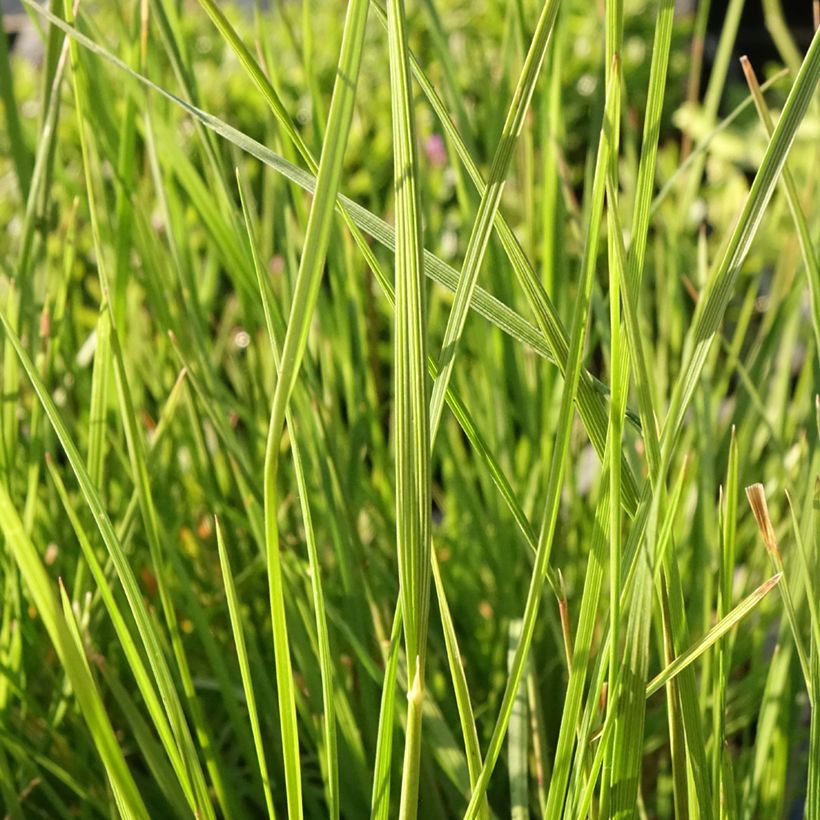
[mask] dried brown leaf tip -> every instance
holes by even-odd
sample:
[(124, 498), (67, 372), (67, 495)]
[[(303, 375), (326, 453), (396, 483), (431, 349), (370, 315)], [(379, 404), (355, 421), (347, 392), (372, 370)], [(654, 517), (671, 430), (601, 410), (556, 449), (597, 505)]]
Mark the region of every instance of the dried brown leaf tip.
[(778, 557), (780, 555), (776, 537), (769, 513), (763, 484), (757, 483), (746, 488), (746, 494), (766, 547), (770, 553)]

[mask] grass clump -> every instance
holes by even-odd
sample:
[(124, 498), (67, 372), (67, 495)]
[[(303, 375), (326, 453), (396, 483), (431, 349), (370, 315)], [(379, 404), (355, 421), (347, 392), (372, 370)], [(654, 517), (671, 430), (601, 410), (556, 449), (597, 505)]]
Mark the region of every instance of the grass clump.
[(741, 2), (731, 2), (712, 61), (703, 63), (706, 12), (676, 17), (674, 0), (518, 3), (350, 0), (342, 15), (329, 4), (240, 9), (209, 0), (64, 3), (25, 4), (44, 46), (36, 67), (0, 48), (4, 127), (0, 129), (2, 388), (0, 404), (0, 801), (8, 817), (669, 817), (778, 817), (820, 814), (818, 547), (820, 284), (817, 211), (820, 35), (802, 52), (783, 25), (779, 2), (765, 4), (782, 63), (732, 68)]

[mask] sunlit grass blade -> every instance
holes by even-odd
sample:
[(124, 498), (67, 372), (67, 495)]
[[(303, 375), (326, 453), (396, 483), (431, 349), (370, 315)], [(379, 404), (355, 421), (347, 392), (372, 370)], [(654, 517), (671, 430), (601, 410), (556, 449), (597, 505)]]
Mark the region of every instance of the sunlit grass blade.
[(407, 29), (404, 0), (391, 0), (388, 4), (388, 38), (396, 227), (396, 298), (394, 348), (396, 537), (408, 680), (408, 710), (399, 816), (403, 820), (411, 820), (417, 816), (423, 710), (425, 697), (425, 673), (431, 573), (430, 560), (431, 546), (430, 421), (426, 363), (427, 356), (426, 295), (423, 273), (423, 251), (415, 122), (410, 87)]
[[(820, 350), (820, 262), (813, 245), (809, 226), (800, 199), (795, 180), (787, 164), (783, 170), (782, 179), (790, 212), (798, 235), (801, 251), (806, 268), (810, 298), (812, 320), (817, 350)], [(767, 134), (770, 139), (775, 127), (753, 67), (747, 57), (742, 57), (741, 62), (756, 108)]]
[[(725, 490), (720, 493), (719, 504), (720, 542), (721, 546), (718, 576), (718, 618), (723, 620), (729, 613), (732, 601), (736, 550), (739, 459), (736, 432), (732, 427)], [(713, 802), (715, 816), (720, 816), (721, 806), (726, 804), (728, 797), (727, 784), (723, 782), (726, 732), (726, 705), (728, 677), (731, 664), (731, 640), (727, 638), (719, 641), (717, 645), (717, 661), (714, 669), (713, 702), (712, 779), (714, 791)]]
[(375, 759), (374, 763), (371, 808), (371, 820), (387, 820), (390, 816), (391, 776), (397, 670), (402, 634), (401, 602), (395, 609), (390, 639), (385, 654), (385, 669), (382, 683)]
[[(638, 775), (643, 742), (646, 710), (643, 683), (647, 676), (649, 618), (652, 594), (651, 574), (645, 551), (639, 553), (634, 585), (633, 599), (627, 619), (623, 664), (619, 677), (618, 690), (608, 696), (617, 699), (613, 710), (614, 722), (612, 744), (611, 797), (606, 809), (612, 818), (625, 818), (633, 816), (639, 793)], [(602, 776), (608, 775), (605, 769)]]
[(506, 117), (499, 142), (481, 198), (465, 254), (465, 258), (444, 335), (439, 363), (439, 372), (434, 383), (431, 400), (431, 438), (435, 439), (444, 405), (444, 397), (454, 363), (458, 342), (463, 330), (472, 297), (491, 233), (496, 214), (500, 205), (507, 174), (549, 43), (561, 0), (547, 0), (542, 7)]
[[(557, 440), (554, 445), (550, 465), (544, 516), (522, 621), (522, 632), (508, 676), (500, 709), (477, 788), (473, 793), (466, 815), (467, 819), (475, 817), (482, 797), (500, 753), (516, 694), (522, 677), (540, 606), (543, 578), (552, 547), (571, 428), (571, 418), (581, 370), (581, 356), (585, 337), (598, 235), (601, 223), (605, 191), (605, 177), (609, 164), (611, 109), (607, 105), (604, 112), (595, 170), (593, 197), (586, 228), (586, 245), (580, 273), (579, 294), (574, 309), (568, 364), (557, 427)], [(549, 818), (559, 811), (564, 798), (561, 793), (558, 805), (548, 803), (546, 814)]]
[(175, 816), (181, 819), (189, 816), (190, 812), (189, 802), (182, 790), (179, 778), (167, 761), (164, 751), (125, 685), (117, 676), (105, 659), (97, 654), (93, 659), (94, 664), (122, 714), (129, 725), (135, 741), (154, 780), (166, 799)]
[(245, 643), (240, 607), (233, 575), (219, 520), (216, 518), (215, 525), (220, 562), (233, 635), (248, 711), (248, 717), (251, 724), (259, 769), (262, 779), (266, 806), (269, 818), (274, 818), (275, 814), (266, 758), (254, 691), (251, 667)]
[(782, 574), (778, 573), (763, 583), (709, 630), (704, 636), (685, 652), (678, 657), (648, 683), (645, 696), (650, 697), (666, 684), (665, 683), (680, 673), (705, 652), (718, 640), (730, 631), (752, 611), (757, 605), (782, 579)]
[[(286, 416), (290, 437), (309, 558), (311, 583), (319, 648), (324, 714), (324, 734), (328, 787), (329, 816), (336, 819), (339, 815), (339, 779), (333, 671), (322, 581), (322, 574), (308, 496), (309, 492), (297, 432), (291, 413), (287, 411)], [(245, 223), (264, 310), (269, 342), (277, 370), (281, 367), (280, 346), (274, 320), (274, 308), (262, 265), (258, 255), (251, 217), (242, 189), (241, 179), (237, 176)]]
[(99, 691), (90, 673), (85, 656), (78, 648), (53, 590), (53, 585), (34, 546), (24, 531), (22, 523), (5, 486), (0, 483), (0, 522), (7, 546), (19, 567), (29, 593), (63, 666), (111, 785), (117, 795), (120, 810), (125, 817), (145, 818), (149, 815), (127, 765), (102, 702)]
[[(58, 579), (59, 597), (67, 634), (74, 647), (76, 654), (81, 663), (88, 680), (92, 680), (90, 668), (87, 655), (77, 619), (77, 614), (72, 610), (72, 606), (61, 579)], [(129, 797), (122, 793), (120, 784), (113, 778), (110, 783), (113, 801), (121, 817), (132, 817), (133, 810), (129, 805)]]
[[(435, 552), (431, 552), (432, 571), (439, 611), (443, 627), (448, 663), (458, 710), (470, 778), (470, 785), (474, 790), (482, 764), (481, 753), (477, 734), (473, 709), (454, 624), (447, 600), (438, 562)], [(480, 811), (479, 817), (487, 817), (488, 807), (486, 804)]]
[[(621, 625), (620, 586), (620, 570), (622, 558), (622, 527), (620, 497), (621, 493), (621, 464), (623, 440), (623, 423), (625, 388), (623, 372), (626, 363), (625, 350), (622, 354), (621, 292), (624, 273), (620, 230), (617, 223), (618, 195), (613, 185), (607, 185), (608, 229), (610, 348), (610, 410), (607, 442), (609, 477), (609, 573), (610, 577), (609, 638), (610, 642), (607, 681), (607, 692), (614, 694), (618, 691)], [(603, 766), (602, 809), (606, 812), (610, 795), (611, 749), (605, 755)], [(611, 22), (607, 13), (607, 42), (615, 35), (610, 29), (618, 29), (617, 21)], [(616, 700), (613, 696), (607, 700), (607, 711), (614, 711)], [(652, 431), (648, 430), (644, 440), (652, 439)], [(613, 117), (620, 106), (620, 98), (613, 111)], [(615, 153), (615, 168), (618, 162)]]
[(204, 792), (204, 780), (175, 688), (153, 624), (150, 618), (139, 587), (97, 491), (90, 479), (81, 457), (50, 394), (39, 378), (35, 368), (4, 314), (0, 312), (0, 320), (11, 343), (64, 450), (115, 567), (132, 612), (161, 696), (163, 700), (186, 771), (186, 778), (191, 778), (190, 787), (198, 789), (196, 801), (202, 800)]
[[(513, 706), (508, 733), (508, 752), (511, 806), (510, 816), (515, 820), (526, 820), (529, 816), (528, 730), (526, 680), (522, 680)], [(521, 621), (513, 621), (510, 625), (510, 636), (508, 650), (508, 663), (511, 667), (520, 634)]]
[[(263, 492), (264, 496), (265, 533), (271, 613), (273, 625), (278, 693), (289, 812), (291, 818), (302, 817), (301, 770), (289, 641), (286, 620), (277, 517), (278, 505), (278, 463), (280, 442), (289, 400), (298, 375), (317, 298), (330, 236), (331, 222), (341, 177), (342, 163), (350, 125), (363, 46), (368, 4), (365, 0), (354, 0), (348, 7), (335, 85), (302, 255), (299, 266), (272, 404), (266, 445)], [(335, 716), (328, 715), (327, 720), (335, 720)]]
[[(785, 570), (778, 542), (770, 516), (764, 488), (762, 484), (754, 484), (746, 488), (746, 494), (756, 522), (773, 567), (779, 575), (785, 575)], [(793, 597), (786, 581), (780, 587), (786, 613), (807, 688), (811, 692), (811, 684), (809, 659), (798, 623)]]

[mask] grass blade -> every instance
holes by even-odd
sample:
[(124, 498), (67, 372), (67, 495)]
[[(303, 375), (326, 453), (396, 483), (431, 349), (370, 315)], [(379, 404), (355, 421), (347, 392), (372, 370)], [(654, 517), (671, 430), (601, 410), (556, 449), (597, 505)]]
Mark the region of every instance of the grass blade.
[(442, 350), (439, 360), (439, 372), (433, 387), (431, 402), (431, 439), (435, 439), (444, 405), (444, 397), (453, 367), (458, 341), (462, 333), (495, 218), (500, 204), (506, 177), (516, 145), (548, 47), (561, 0), (547, 0), (542, 7), (535, 29), (507, 114), (486, 184), (483, 188), (481, 199), (470, 236), (461, 273), (442, 342)]
[(431, 543), (430, 522), (431, 495), (429, 462), (431, 437), (426, 376), (427, 347), (425, 290), (422, 269), (422, 243), (415, 119), (411, 102), (406, 18), (404, 0), (388, 0), (388, 50), (390, 74), (396, 225), (396, 316), (394, 338), (396, 537), (409, 688), (407, 725), (399, 816), (403, 820), (411, 820), (417, 816), (428, 619), (429, 615)]
[(148, 813), (126, 763), (83, 653), (79, 651), (69, 626), (64, 617), (41, 559), (24, 530), (22, 523), (5, 486), (0, 482), (0, 524), (8, 547), (19, 568), (29, 592), (63, 666), (116, 796), (123, 817), (148, 818)]
[(680, 655), (651, 681), (646, 687), (646, 696), (650, 697), (712, 646), (718, 640), (732, 629), (751, 612), (754, 608), (782, 579), (782, 574), (778, 573), (767, 580), (735, 607), (686, 652)]
[(263, 741), (254, 692), (251, 668), (246, 647), (240, 609), (233, 575), (219, 520), (215, 518), (215, 525), (220, 562), (232, 629), (248, 711), (248, 715), (251, 725), (260, 773), (262, 777), (265, 800), (269, 818), (275, 818), (275, 813)]

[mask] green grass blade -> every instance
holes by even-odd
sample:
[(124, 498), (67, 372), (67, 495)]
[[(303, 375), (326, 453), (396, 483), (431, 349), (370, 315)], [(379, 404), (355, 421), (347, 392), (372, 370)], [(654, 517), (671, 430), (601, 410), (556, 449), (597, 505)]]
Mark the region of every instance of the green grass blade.
[(53, 590), (52, 584), (37, 552), (24, 530), (22, 523), (5, 486), (0, 483), (0, 523), (7, 546), (19, 568), (33, 602), (63, 665), (95, 746), (104, 766), (111, 785), (118, 797), (119, 806), (123, 816), (130, 818), (149, 818), (148, 813), (126, 763), (105, 710), (98, 690), (89, 670), (85, 656), (79, 651)]
[[(278, 525), (276, 519), (278, 504), (277, 480), (279, 447), (289, 400), (298, 375), (317, 298), (330, 235), (331, 223), (341, 176), (342, 162), (350, 125), (363, 46), (367, 9), (366, 0), (355, 0), (348, 7), (337, 75), (309, 218), (303, 253), (300, 261), (272, 404), (265, 456), (264, 491), (265, 530), (270, 600), (276, 655), (277, 681), (289, 811), (291, 817), (302, 817), (301, 771), (288, 632), (286, 627), (283, 581), (281, 575)], [(328, 715), (327, 720), (335, 720), (334, 715)]]
[(403, 0), (389, 0), (388, 5), (388, 38), (396, 227), (396, 302), (394, 340), (396, 535), (409, 690), (407, 724), (399, 815), (402, 820), (412, 820), (417, 816), (423, 710), (425, 695), (425, 666), (429, 612), (431, 547), (430, 422), (426, 362), (427, 357), (426, 298), (423, 273), (423, 252), (415, 120), (411, 99), (406, 17)]
[(661, 672), (648, 683), (645, 694), (650, 697), (710, 648), (714, 643), (730, 631), (752, 611), (757, 605), (781, 580), (783, 576), (778, 573), (763, 583), (709, 630), (705, 635), (685, 652), (679, 656)]
[[(671, 764), (673, 779), (673, 797), (676, 817), (689, 816), (689, 779), (685, 743), (685, 731), (682, 711), (680, 707), (680, 695), (677, 681), (673, 678), (666, 683), (667, 716), (669, 727), (669, 740)], [(665, 584), (661, 584), (661, 611), (663, 623), (663, 661), (668, 666), (674, 659), (674, 637), (671, 626), (667, 591)]]
[[(718, 576), (718, 618), (722, 619), (729, 614), (732, 601), (736, 550), (739, 459), (736, 434), (733, 426), (731, 434), (725, 491), (721, 492), (719, 501), (721, 546)], [(714, 791), (713, 796), (713, 811), (716, 817), (720, 817), (722, 805), (726, 804), (728, 797), (727, 784), (723, 781), (726, 731), (726, 703), (728, 676), (731, 665), (731, 643), (729, 639), (721, 639), (717, 645), (717, 659), (713, 689), (713, 755), (712, 778)]]
[(371, 806), (371, 820), (387, 820), (390, 816), (390, 796), (396, 684), (398, 661), (402, 635), (401, 602), (396, 606), (390, 639), (385, 658), (385, 669), (382, 684), (373, 779)]
[(180, 780), (168, 763), (161, 745), (156, 739), (149, 724), (143, 717), (124, 683), (119, 680), (114, 672), (102, 657), (98, 656), (93, 659), (106, 685), (130, 727), (137, 745), (153, 777), (177, 818), (187, 818), (190, 813), (190, 802), (182, 790)]
[[(528, 726), (526, 680), (522, 680), (513, 706), (508, 733), (508, 754), (512, 820), (526, 820), (529, 816), (529, 807), (528, 736)], [(514, 660), (515, 650), (520, 637), (521, 621), (512, 621), (510, 625), (508, 652), (508, 667), (511, 667)]]
[[(522, 676), (540, 605), (543, 579), (553, 543), (570, 432), (572, 412), (579, 381), (582, 348), (584, 343), (598, 236), (601, 222), (605, 190), (605, 175), (609, 164), (611, 108), (605, 107), (596, 164), (593, 197), (586, 228), (586, 242), (580, 277), (579, 292), (573, 316), (569, 357), (557, 428), (557, 436), (550, 464), (546, 507), (522, 622), (522, 633), (505, 687), (502, 701), (477, 789), (473, 793), (466, 817), (476, 817), (478, 806), (500, 753), (515, 698)], [(556, 810), (548, 801), (547, 816), (551, 817)]]
[[(295, 425), (290, 410), (286, 414), (292, 449), (308, 552), (322, 682), (324, 717), (324, 737), (328, 783), (329, 816), (336, 819), (339, 815), (339, 780), (333, 671), (324, 596), (318, 552), (308, 497), (308, 487)], [(274, 307), (258, 253), (250, 214), (242, 189), (241, 180), (237, 176), (247, 232), (255, 267), (260, 295), (262, 299), (269, 341), (277, 370), (281, 367), (280, 348), (274, 321)]]
[(466, 250), (464, 262), (442, 342), (442, 350), (439, 360), (439, 372), (433, 387), (431, 402), (431, 438), (435, 439), (444, 405), (444, 398), (454, 363), (458, 342), (462, 333), (495, 218), (499, 208), (507, 174), (541, 68), (543, 64), (560, 4), (560, 0), (546, 0), (541, 10), (505, 120), (501, 135), (481, 198)]
[(262, 778), (266, 806), (269, 818), (275, 818), (275, 813), (260, 723), (256, 704), (251, 667), (245, 642), (240, 606), (233, 575), (219, 520), (215, 519), (215, 525), (220, 562), (233, 635), (248, 711), (248, 717), (251, 725), (260, 773)]
[[(817, 348), (820, 351), (820, 261), (814, 249), (810, 229), (800, 199), (795, 180), (787, 164), (783, 169), (782, 180), (789, 208), (799, 239), (801, 251), (806, 268), (810, 298), (812, 320)], [(771, 138), (774, 130), (774, 125), (752, 65), (746, 57), (742, 57), (741, 62), (758, 114), (769, 138)]]
[[(431, 551), (432, 572), (435, 585), (439, 611), (443, 627), (448, 663), (458, 710), (470, 778), (470, 788), (474, 790), (482, 765), (481, 753), (469, 691), (455, 628), (440, 573), (439, 564), (434, 551)], [(488, 806), (485, 800), (485, 806), (480, 810), (479, 817), (488, 817)]]
[(645, 700), (643, 688), (648, 666), (648, 637), (652, 594), (651, 574), (645, 551), (639, 553), (632, 604), (629, 611), (625, 635), (625, 645), (618, 691), (611, 696), (617, 698), (613, 712), (614, 718), (612, 745), (611, 795), (608, 810), (611, 818), (628, 818), (633, 816), (639, 793), (638, 775), (640, 767), (645, 721)]
[[(4, 313), (0, 313), (0, 320), (11, 343), (64, 450), (118, 574), (133, 614), (161, 696), (165, 704), (178, 746), (192, 783), (204, 782), (201, 771), (196, 775), (199, 765), (166, 660), (160, 648), (160, 643), (144, 602), (137, 582), (97, 491), (90, 479), (81, 457), (48, 390), (40, 379), (33, 364)], [(199, 800), (203, 793), (200, 789)]]

